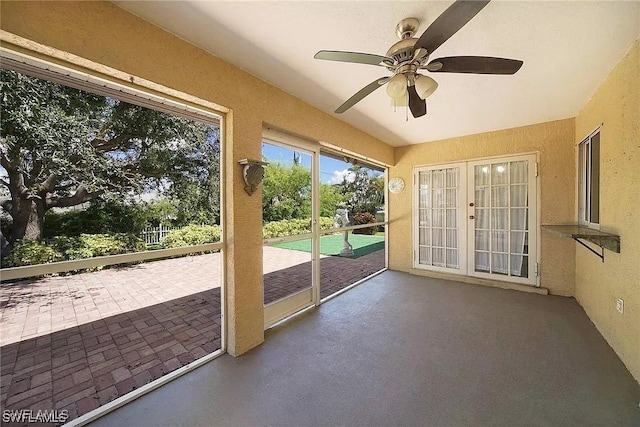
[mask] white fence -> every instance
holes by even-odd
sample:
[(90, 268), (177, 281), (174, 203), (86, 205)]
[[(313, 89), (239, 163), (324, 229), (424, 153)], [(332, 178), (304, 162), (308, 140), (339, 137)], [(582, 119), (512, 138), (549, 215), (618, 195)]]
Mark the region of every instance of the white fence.
[(167, 236), (173, 229), (170, 227), (162, 225), (158, 227), (147, 227), (142, 233), (142, 237), (144, 241), (147, 246), (159, 244), (163, 238)]

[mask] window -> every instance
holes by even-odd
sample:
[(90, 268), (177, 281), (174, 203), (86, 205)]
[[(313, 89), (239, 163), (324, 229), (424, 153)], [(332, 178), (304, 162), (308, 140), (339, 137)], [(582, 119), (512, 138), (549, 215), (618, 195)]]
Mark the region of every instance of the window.
[(579, 199), (578, 224), (596, 228), (599, 226), (600, 174), (600, 130), (599, 128), (579, 144)]

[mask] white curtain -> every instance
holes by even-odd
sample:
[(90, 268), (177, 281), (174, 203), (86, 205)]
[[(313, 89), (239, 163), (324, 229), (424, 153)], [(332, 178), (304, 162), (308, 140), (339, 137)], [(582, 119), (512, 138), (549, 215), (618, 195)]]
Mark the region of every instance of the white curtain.
[(481, 165), (476, 166), (474, 172), (474, 183), (476, 213), (475, 230), (475, 271), (517, 276), (523, 276), (523, 271), (525, 248), (527, 240), (528, 219), (528, 162), (524, 161)]
[(459, 249), (457, 229), (458, 205), (458, 195), (460, 183), (460, 168), (446, 168), (419, 172), (419, 264), (459, 269)]
[(524, 255), (528, 250), (524, 251), (527, 244), (528, 236), (528, 183), (528, 161), (510, 162), (510, 216), (511, 248), (510, 252), (511, 264), (511, 275), (522, 277), (525, 257)]

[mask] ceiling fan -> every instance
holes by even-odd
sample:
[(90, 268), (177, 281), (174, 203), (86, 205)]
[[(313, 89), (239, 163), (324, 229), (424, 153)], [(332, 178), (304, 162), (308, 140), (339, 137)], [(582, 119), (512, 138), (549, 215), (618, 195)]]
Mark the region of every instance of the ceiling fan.
[(430, 72), (512, 75), (516, 73), (523, 65), (523, 61), (511, 59), (479, 56), (459, 56), (438, 58), (428, 62), (430, 55), (441, 45), (457, 32), (488, 4), (490, 0), (482, 1), (473, 1), (457, 0), (446, 10), (417, 38), (413, 37), (419, 26), (419, 21), (415, 18), (404, 19), (397, 25), (395, 31), (400, 40), (393, 45), (384, 56), (365, 53), (321, 50), (313, 58), (326, 60), (382, 66), (392, 72), (393, 76), (386, 76), (375, 80), (356, 93), (334, 111), (339, 114), (343, 113), (381, 86), (387, 84), (387, 93), (392, 99), (395, 105), (408, 105), (414, 118), (426, 115), (426, 98), (436, 90), (439, 85), (432, 78), (417, 72), (425, 69)]

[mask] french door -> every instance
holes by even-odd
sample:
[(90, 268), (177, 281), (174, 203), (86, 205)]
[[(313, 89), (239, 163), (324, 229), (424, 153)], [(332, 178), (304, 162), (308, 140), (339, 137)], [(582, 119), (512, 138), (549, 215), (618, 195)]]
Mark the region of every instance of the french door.
[(536, 155), (525, 155), (418, 168), (415, 169), (414, 188), (415, 211), (414, 216), (414, 268), (431, 270), (507, 281), (537, 286), (537, 216)]

